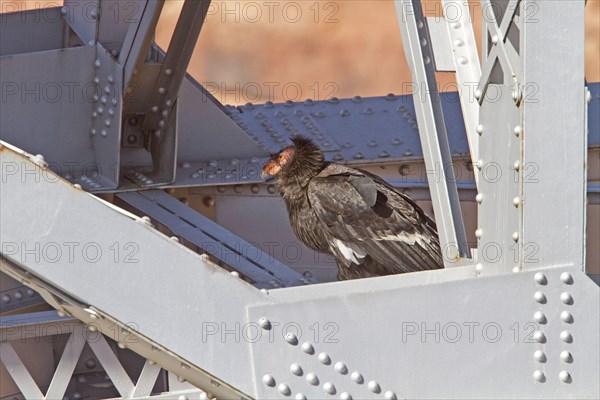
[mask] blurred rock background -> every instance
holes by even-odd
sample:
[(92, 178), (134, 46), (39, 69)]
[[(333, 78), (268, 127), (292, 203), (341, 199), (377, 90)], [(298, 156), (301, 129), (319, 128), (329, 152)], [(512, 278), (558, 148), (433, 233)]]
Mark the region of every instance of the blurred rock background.
[[(223, 103), (232, 104), (255, 102), (313, 99), (324, 99), (334, 96), (343, 97), (384, 95), (390, 92), (400, 94), (407, 91), (406, 84), (412, 80), (405, 60), (393, 0), (301, 0), (297, 1), (277, 0), (213, 0), (188, 71)], [(589, 81), (600, 81), (600, 0), (588, 0), (586, 8), (586, 76)], [(184, 0), (167, 0), (157, 31), (157, 41), (163, 48), (167, 47)], [(62, 1), (36, 0), (0, 0), (0, 11), (61, 5)], [(481, 8), (479, 0), (468, 0), (475, 26), (477, 41), (481, 41)], [(441, 16), (443, 9), (439, 0), (425, 0), (424, 5), (427, 16)], [(439, 74), (441, 90), (452, 89), (453, 74)]]

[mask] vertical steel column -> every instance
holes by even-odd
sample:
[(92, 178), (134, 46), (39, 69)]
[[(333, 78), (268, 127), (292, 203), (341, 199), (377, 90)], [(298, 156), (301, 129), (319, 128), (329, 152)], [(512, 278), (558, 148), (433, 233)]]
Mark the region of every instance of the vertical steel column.
[(586, 93), (584, 78), (585, 1), (562, 2), (529, 0), (524, 2), (521, 15), (523, 19), (523, 33), (521, 38), (524, 84), (522, 91), (518, 96), (523, 98), (522, 116), (523, 126), (523, 178), (522, 182), (523, 200), (523, 250), (525, 258), (534, 251), (539, 252), (531, 259), (525, 259), (524, 267), (531, 268), (546, 266), (571, 265), (581, 268), (585, 263), (585, 238), (586, 178), (587, 174), (586, 155), (586, 130), (585, 123)]
[(509, 2), (484, 0), (483, 4), (484, 20), (484, 53), (481, 79), (476, 94), (481, 104), (480, 121), (482, 135), (480, 139), (480, 159), (476, 163), (479, 176), (478, 211), (479, 226), (475, 234), (479, 239), (479, 270), (483, 273), (504, 272), (551, 266), (583, 266), (584, 260), (586, 166), (584, 60), (583, 46), (573, 45), (584, 41), (584, 1), (564, 3), (513, 0)]
[(428, 178), (437, 227), (446, 267), (456, 264), (462, 258), (471, 257), (466, 238), (456, 183), (452, 166), (452, 162), (444, 119), (436, 83), (433, 55), (426, 21), (423, 15), (420, 0), (396, 0), (395, 3), (406, 56), (417, 89), (414, 94), (414, 102), (425, 162), (428, 172)]

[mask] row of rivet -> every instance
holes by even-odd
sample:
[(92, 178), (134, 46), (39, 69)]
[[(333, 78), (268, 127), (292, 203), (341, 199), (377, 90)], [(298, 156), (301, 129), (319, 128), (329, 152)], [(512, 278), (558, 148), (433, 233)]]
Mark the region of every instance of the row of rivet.
[[(306, 354), (311, 355), (315, 355), (315, 347), (309, 342), (304, 342), (301, 346), (301, 350)], [(317, 386), (320, 382), (318, 376), (312, 372), (308, 372), (305, 378), (310, 385)], [(348, 369), (344, 362), (338, 361), (334, 366), (335, 371), (342, 375), (348, 374)], [(320, 363), (326, 365), (331, 365), (332, 362), (330, 356), (325, 352), (320, 352), (317, 357)], [(290, 367), (290, 372), (296, 376), (301, 376), (305, 373), (299, 363), (293, 363)], [(338, 392), (334, 384), (326, 381), (323, 385), (323, 390), (330, 395), (334, 395)], [(285, 336), (285, 341), (291, 345), (298, 345), (298, 338), (293, 332), (288, 332)], [(374, 393), (381, 393), (381, 388), (378, 382), (373, 380), (368, 382), (367, 386), (370, 391)], [(264, 384), (273, 388), (276, 384), (275, 378), (269, 374), (265, 374), (262, 379)], [(285, 382), (278, 385), (278, 391), (287, 397), (291, 394), (291, 390)], [(364, 383), (364, 379), (361, 373), (354, 371), (350, 376), (351, 380), (358, 384)], [(272, 326), (271, 322), (265, 317), (261, 317), (258, 322), (261, 327), (266, 330), (270, 330)], [(385, 400), (396, 400), (395, 392), (387, 391), (384, 395)], [(343, 400), (351, 400), (352, 396), (348, 392), (343, 392), (339, 398)], [(296, 400), (307, 399), (304, 395), (300, 393), (295, 396)]]
[[(544, 325), (548, 322), (545, 314), (541, 311), (535, 311), (533, 318), (537, 324)], [(534, 275), (535, 283), (541, 286), (545, 286), (549, 283), (545, 274), (539, 272)], [(546, 363), (547, 357), (543, 350), (536, 350), (533, 356), (535, 361), (542, 364)], [(571, 313), (566, 310), (560, 313), (561, 322), (569, 324), (573, 323), (574, 319)], [(571, 332), (567, 330), (562, 330), (560, 334), (560, 339), (565, 343), (573, 343), (573, 338)], [(561, 302), (566, 305), (573, 305), (573, 296), (568, 292), (563, 292), (560, 297)], [(541, 304), (547, 304), (547, 296), (541, 291), (536, 291), (534, 295), (535, 301)], [(572, 363), (573, 359), (572, 355), (569, 351), (563, 350), (560, 354), (561, 361), (568, 364)], [(566, 285), (570, 285), (574, 282), (571, 274), (567, 272), (563, 272), (560, 276), (561, 281)], [(540, 369), (536, 369), (533, 375), (535, 380), (541, 383), (546, 381), (545, 373)], [(563, 369), (559, 374), (559, 379), (565, 383), (571, 383), (572, 379), (570, 373)], [(532, 336), (537, 342), (542, 344), (546, 343), (546, 336), (540, 329)]]
[[(19, 288), (12, 293), (12, 297), (9, 293), (3, 293), (1, 297), (2, 303), (4, 304), (8, 304), (11, 302), (12, 298), (17, 301), (21, 301), (24, 297), (23, 293)], [(36, 294), (35, 293), (32, 289), (28, 288), (27, 288), (25, 292), (28, 297), (32, 297)]]

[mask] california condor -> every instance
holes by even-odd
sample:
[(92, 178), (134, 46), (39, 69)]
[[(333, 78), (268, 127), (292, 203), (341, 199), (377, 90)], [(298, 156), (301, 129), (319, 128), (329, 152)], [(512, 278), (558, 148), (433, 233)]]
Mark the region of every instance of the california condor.
[(274, 181), (285, 202), (294, 233), (305, 245), (314, 250), (335, 256), (338, 267), (338, 279), (344, 280), (443, 268), (443, 263), (435, 223), (415, 202), (377, 176), (365, 171), (326, 161), (323, 154), (310, 138), (295, 136), (291, 138), (293, 145), (284, 148), (264, 164), (262, 172), (263, 178)]

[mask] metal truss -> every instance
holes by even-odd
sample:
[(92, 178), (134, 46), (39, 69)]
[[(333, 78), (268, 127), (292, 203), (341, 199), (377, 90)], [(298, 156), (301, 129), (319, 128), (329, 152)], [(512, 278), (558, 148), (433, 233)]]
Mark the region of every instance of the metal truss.
[[(426, 19), (417, 0), (396, 0), (403, 41), (415, 84), (424, 87), (412, 96), (389, 96), (225, 107), (184, 72), (210, 2), (186, 0), (168, 52), (160, 51), (151, 41), (164, 1), (66, 0), (63, 7), (50, 9), (54, 23), (8, 14), (0, 27), (2, 83), (8, 97), (20, 94), (14, 82), (87, 86), (94, 92), (75, 91), (74, 97), (53, 103), (25, 94), (25, 101), (3, 102), (3, 113), (29, 118), (0, 118), (2, 185), (0, 199), (1, 271), (17, 282), (1, 289), (12, 299), (29, 286), (64, 317), (25, 321), (2, 316), (2, 362), (25, 398), (40, 398), (64, 395), (82, 352), (89, 350), (104, 368), (121, 398), (147, 398), (163, 368), (168, 372), (169, 393), (156, 398), (340, 398), (345, 399), (549, 397), (599, 398), (600, 350), (598, 343), (600, 288), (585, 275), (586, 198), (598, 202), (598, 177), (587, 183), (588, 151), (596, 155), (600, 144), (600, 114), (586, 111), (598, 108), (598, 84), (588, 92), (584, 85), (582, 48), (571, 45), (583, 41), (584, 2), (482, 1), (492, 15), (484, 23), (484, 43), (480, 65), (465, 3), (445, 0), (443, 4), (461, 9), (459, 18)], [(421, 193), (428, 187), (448, 260), (443, 270), (318, 285), (269, 257), (261, 263), (234, 248), (232, 262), (220, 251), (237, 242), (255, 251), (256, 247), (161, 191), (149, 188), (195, 187), (199, 192), (217, 197), (230, 192), (260, 194), (263, 205), (276, 197), (272, 187), (257, 184), (260, 162), (295, 132), (313, 137), (333, 161), (352, 163), (382, 173), (399, 187)], [(63, 352), (46, 387), (40, 388), (26, 359), (34, 351), (19, 352), (21, 335), (49, 321), (74, 325)], [(470, 255), (460, 202), (462, 194), (477, 203), (477, 249)], [(145, 359), (135, 385), (128, 369), (101, 333)], [(459, 92), (452, 101), (435, 93), (435, 71), (456, 71)], [(425, 161), (426, 177), (394, 181), (405, 165)], [(111, 21), (109, 10), (133, 4), (136, 19)], [(453, 161), (474, 165), (474, 180), (456, 180)], [(116, 193), (114, 205), (86, 192)], [(140, 217), (122, 209), (120, 204), (150, 217)], [(99, 335), (94, 342), (84, 335), (91, 332)], [(259, 226), (256, 236), (270, 227)], [(470, 99), (471, 84), (478, 86)]]
[[(0, 336), (1, 361), (23, 396), (27, 399), (46, 399), (51, 400), (64, 398), (68, 387), (72, 380), (77, 365), (83, 352), (86, 343), (114, 386), (121, 399), (160, 399), (185, 397), (189, 399), (208, 399), (205, 393), (193, 387), (183, 390), (172, 391), (151, 395), (162, 367), (153, 362), (146, 360), (134, 385), (121, 362), (103, 335), (96, 331), (93, 324), (87, 326), (72, 317), (59, 317), (55, 311), (20, 315), (9, 317), (1, 317)], [(32, 342), (44, 344), (50, 346), (57, 341), (56, 335), (67, 336), (65, 345), (51, 380), (46, 388), (40, 388), (24, 362), (12, 344)]]

